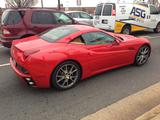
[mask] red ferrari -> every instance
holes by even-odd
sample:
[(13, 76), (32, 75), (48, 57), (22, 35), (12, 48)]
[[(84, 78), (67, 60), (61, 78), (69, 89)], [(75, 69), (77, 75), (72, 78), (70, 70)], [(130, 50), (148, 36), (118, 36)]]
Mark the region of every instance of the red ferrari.
[(65, 25), (48, 31), (39, 35), (26, 38), (19, 40), (14, 41), (11, 50), (11, 56), (10, 62), (13, 69), (29, 86), (45, 88), (52, 87), (63, 90), (73, 87), (80, 80), (108, 70), (131, 64), (136, 64), (134, 65), (140, 66), (146, 63), (149, 57), (151, 52), (151, 48), (150, 44), (148, 40), (144, 38), (137, 38), (133, 36), (127, 35), (117, 34), (111, 33), (95, 28), (87, 26), (81, 25)]

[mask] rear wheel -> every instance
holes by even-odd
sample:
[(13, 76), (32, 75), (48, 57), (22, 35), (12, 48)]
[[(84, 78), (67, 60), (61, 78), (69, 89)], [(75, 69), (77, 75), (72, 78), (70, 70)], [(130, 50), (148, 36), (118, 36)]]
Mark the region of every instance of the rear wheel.
[(160, 23), (158, 23), (158, 24), (154, 30), (155, 33), (160, 33)]
[(150, 55), (151, 50), (150, 52), (150, 47), (146, 45), (143, 45), (139, 50), (135, 58), (135, 63), (134, 61), (135, 65), (139, 66), (143, 65), (147, 62)]
[(127, 35), (131, 34), (131, 27), (127, 25), (125, 26), (124, 26), (121, 32), (123, 34), (127, 34)]
[(80, 66), (76, 63), (72, 61), (67, 61), (65, 62), (64, 62), (57, 66), (52, 75), (52, 86), (57, 89), (61, 90), (65, 90), (71, 88), (76, 85), (77, 81), (79, 81), (81, 78), (81, 71)]

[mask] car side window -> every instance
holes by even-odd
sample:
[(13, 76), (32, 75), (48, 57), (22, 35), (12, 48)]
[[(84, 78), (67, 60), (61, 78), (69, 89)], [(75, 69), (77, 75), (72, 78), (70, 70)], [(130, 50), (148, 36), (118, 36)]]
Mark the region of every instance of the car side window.
[(7, 25), (11, 25), (18, 24), (21, 20), (23, 17), (25, 13), (24, 11), (7, 11), (3, 13), (2, 18), (1, 20), (3, 24)]
[(72, 15), (73, 18), (80, 18), (80, 16), (78, 12), (73, 12)]
[(84, 13), (80, 13), (80, 18), (91, 19), (91, 16), (87, 15), (89, 14)]
[(57, 22), (52, 14), (52, 12), (46, 11), (34, 11), (32, 15), (32, 20), (31, 20), (33, 24), (57, 24)]
[(91, 32), (89, 33), (83, 34), (82, 37), (86, 44), (88, 45), (92, 45), (105, 44), (110, 44), (114, 42), (115, 40), (115, 38), (105, 33), (101, 32)]
[(66, 13), (71, 17), (73, 17), (72, 13)]
[(59, 12), (61, 13), (56, 12), (58, 13), (53, 13), (53, 14), (55, 17), (57, 22), (63, 24), (72, 24), (73, 20), (69, 17), (63, 13)]
[(76, 44), (85, 44), (81, 36), (75, 38), (69, 43)]

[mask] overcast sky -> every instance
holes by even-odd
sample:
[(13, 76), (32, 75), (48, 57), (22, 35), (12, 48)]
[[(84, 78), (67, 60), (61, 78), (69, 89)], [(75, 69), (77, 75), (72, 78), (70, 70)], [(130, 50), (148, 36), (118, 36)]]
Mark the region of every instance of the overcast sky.
[[(97, 6), (95, 5), (101, 1), (106, 1), (104, 0), (82, 0), (82, 2), (83, 6), (87, 6), (90, 7)], [(45, 8), (46, 7), (56, 7), (57, 5), (57, 1), (59, 0), (43, 0)], [(67, 6), (70, 7), (72, 6), (72, 7), (75, 6), (76, 6), (76, 0), (61, 0), (61, 4), (62, 2), (65, 7)], [(4, 1), (6, 0), (0, 0), (0, 7), (5, 7), (5, 2)], [(41, 5), (40, 0), (39, 1), (39, 2), (36, 6), (40, 7)]]
[[(129, 2), (130, 1), (134, 1), (132, 0), (81, 0), (82, 6), (85, 7), (95, 7), (98, 3), (102, 2), (111, 1), (111, 2), (116, 1), (125, 1)], [(76, 1), (78, 0), (61, 0), (61, 2), (64, 6), (65, 7), (69, 6), (67, 7), (73, 7), (77, 6)], [(57, 5), (57, 1), (59, 0), (43, 0), (44, 4), (44, 7), (56, 7)], [(5, 7), (5, 2), (4, 1), (6, 0), (0, 0), (0, 7)], [(40, 7), (41, 5), (40, 0), (37, 1), (39, 1), (37, 5), (35, 6)]]

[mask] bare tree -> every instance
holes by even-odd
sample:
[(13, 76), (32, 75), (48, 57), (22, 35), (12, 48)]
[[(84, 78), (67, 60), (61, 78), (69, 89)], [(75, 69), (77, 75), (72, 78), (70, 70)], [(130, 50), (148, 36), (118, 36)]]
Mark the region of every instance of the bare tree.
[(38, 0), (5, 0), (8, 7), (13, 8), (18, 8), (18, 7), (22, 8), (31, 7), (37, 4), (38, 2)]

